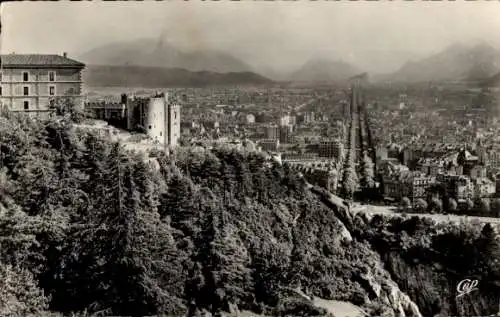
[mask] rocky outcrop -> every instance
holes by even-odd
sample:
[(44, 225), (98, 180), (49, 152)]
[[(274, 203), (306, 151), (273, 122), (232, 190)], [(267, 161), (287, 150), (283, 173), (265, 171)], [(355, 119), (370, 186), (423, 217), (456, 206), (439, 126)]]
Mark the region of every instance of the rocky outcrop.
[(391, 280), (387, 280), (382, 287), (382, 294), (381, 299), (393, 309), (395, 313), (395, 316), (408, 317), (422, 317), (418, 307), (406, 294), (401, 291), (396, 283)]
[[(369, 292), (372, 299), (385, 304), (392, 309), (391, 315), (398, 317), (423, 317), (419, 310), (418, 306), (412, 301), (410, 297), (400, 290), (399, 286), (391, 279), (390, 275), (384, 268), (381, 260), (378, 265), (375, 266), (368, 271), (359, 274), (358, 278), (361, 285)], [(338, 197), (324, 190), (315, 187), (310, 189), (319, 199), (331, 209), (342, 224), (342, 231), (345, 236), (352, 240), (351, 233), (355, 232), (353, 217), (348, 206)]]
[(353, 239), (350, 233), (347, 229), (344, 224), (340, 222), (341, 225), (340, 232), (341, 239), (347, 242), (351, 242)]
[[(389, 277), (385, 278), (380, 275), (382, 273), (387, 276), (388, 274), (383, 268), (377, 267), (373, 269), (373, 271), (361, 275), (360, 277), (365, 287), (367, 287), (369, 292), (373, 294), (378, 301), (388, 306), (394, 312), (394, 316), (401, 317), (422, 317), (418, 307), (410, 298), (410, 297), (400, 290), (399, 286), (393, 281)], [(383, 283), (379, 283), (377, 280), (380, 280), (383, 279)], [(374, 278), (378, 275), (378, 279)]]
[(313, 193), (317, 195), (319, 199), (331, 209), (339, 223), (341, 228), (340, 230), (341, 238), (348, 242), (352, 241), (351, 233), (353, 224), (351, 214), (350, 216), (347, 206), (344, 204), (343, 200), (338, 197), (319, 187), (315, 186), (310, 188)]

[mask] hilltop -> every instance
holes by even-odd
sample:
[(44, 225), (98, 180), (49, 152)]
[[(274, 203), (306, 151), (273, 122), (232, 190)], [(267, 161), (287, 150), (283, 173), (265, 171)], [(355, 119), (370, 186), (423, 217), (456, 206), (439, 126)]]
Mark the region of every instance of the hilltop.
[(442, 51), (419, 60), (406, 62), (398, 71), (391, 74), (379, 76), (379, 80), (383, 80), (401, 82), (427, 82), (432, 81), (436, 82), (443, 81), (475, 81), (485, 79), (499, 72), (500, 70), (500, 51), (489, 44), (483, 43), (475, 45), (467, 45), (458, 43), (447, 47)]

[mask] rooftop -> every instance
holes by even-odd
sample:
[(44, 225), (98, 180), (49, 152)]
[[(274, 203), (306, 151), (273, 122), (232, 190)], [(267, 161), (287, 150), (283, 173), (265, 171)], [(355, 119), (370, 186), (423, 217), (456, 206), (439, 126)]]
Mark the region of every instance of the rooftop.
[(51, 66), (68, 67), (77, 67), (82, 68), (86, 65), (82, 63), (62, 55), (50, 54), (13, 54), (0, 55), (0, 62), (4, 68), (5, 67), (26, 66), (37, 67)]

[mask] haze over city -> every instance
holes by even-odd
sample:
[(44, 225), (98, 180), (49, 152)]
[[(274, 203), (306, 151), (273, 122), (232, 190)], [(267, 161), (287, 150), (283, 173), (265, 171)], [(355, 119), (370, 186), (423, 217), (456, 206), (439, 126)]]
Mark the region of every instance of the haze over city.
[(214, 2), (151, 2), (129, 3), (23, 3), (2, 4), (2, 53), (56, 53), (67, 52), (72, 56), (78, 56), (93, 49), (110, 44), (146, 39), (166, 42), (182, 50), (193, 51), (216, 50), (230, 54), (265, 74), (276, 72), (292, 72), (311, 59), (341, 60), (373, 73), (383, 73), (395, 71), (408, 60), (422, 58), (458, 42), (469, 43), (485, 42), (499, 48), (500, 39), (494, 30), (500, 29), (500, 2), (491, 2), (478, 4), (473, 2), (416, 2), (358, 3), (300, 2), (296, 3), (278, 2), (267, 3), (257, 2), (218, 3)]

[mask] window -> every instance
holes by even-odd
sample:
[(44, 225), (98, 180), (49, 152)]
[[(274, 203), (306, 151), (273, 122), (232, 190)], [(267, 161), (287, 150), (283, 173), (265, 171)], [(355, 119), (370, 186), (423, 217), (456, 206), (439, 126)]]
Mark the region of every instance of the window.
[(2, 86), (0, 86), (0, 96), (1, 96), (3, 92), (2, 91)]
[(55, 94), (55, 86), (49, 86), (49, 94), (50, 96), (54, 96)]
[(28, 96), (29, 94), (29, 87), (25, 86), (23, 88), (23, 94), (24, 96)]
[(24, 101), (24, 110), (28, 110), (29, 108), (29, 101)]
[(174, 112), (174, 119), (178, 118), (177, 117), (177, 112)]
[(149, 127), (150, 131), (152, 127), (150, 124)]
[(27, 72), (23, 72), (23, 81), (25, 81), (25, 82), (29, 81), (29, 73)]
[(56, 72), (53, 71), (49, 72), (49, 80), (50, 82), (54, 82), (55, 80), (55, 73)]

